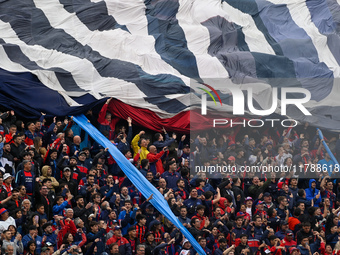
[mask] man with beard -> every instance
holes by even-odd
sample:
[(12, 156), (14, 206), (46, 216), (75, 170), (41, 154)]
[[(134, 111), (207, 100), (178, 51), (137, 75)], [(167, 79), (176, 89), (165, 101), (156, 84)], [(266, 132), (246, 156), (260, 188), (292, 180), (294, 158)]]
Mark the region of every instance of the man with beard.
[(92, 203), (88, 202), (86, 206), (85, 205), (84, 198), (81, 196), (77, 196), (76, 198), (76, 202), (77, 206), (75, 207), (74, 208), (74, 217), (76, 218), (78, 217), (84, 221), (86, 221), (88, 217), (93, 211)]
[(71, 178), (71, 169), (68, 167), (64, 167), (63, 172), (63, 178), (59, 180), (60, 187), (61, 186), (63, 185), (61, 184), (65, 184), (69, 187), (68, 188), (73, 196), (76, 196), (77, 194), (78, 185), (76, 181), (75, 180)]
[[(71, 172), (72, 179), (74, 179), (78, 183), (82, 178), (86, 176), (86, 174), (82, 173), (77, 166), (77, 158), (74, 156), (70, 157), (70, 159), (68, 156), (64, 156), (59, 162), (57, 167), (63, 171), (66, 167), (70, 168)], [(65, 166), (64, 165), (65, 160), (67, 160), (69, 159), (69, 165)]]
[[(112, 195), (111, 192), (113, 193), (114, 192), (119, 193), (119, 179), (113, 180), (113, 176), (109, 174), (106, 178), (106, 185), (105, 185), (100, 188), (100, 192), (103, 198), (105, 197), (105, 200), (107, 200), (111, 198), (111, 196), (107, 196), (107, 194), (110, 194)], [(109, 193), (108, 192), (112, 189), (113, 190)]]
[(46, 244), (46, 242), (51, 242), (49, 243), (54, 244), (55, 249), (57, 249), (57, 234), (55, 234), (55, 232), (52, 227), (52, 223), (46, 223), (42, 226), (43, 232), (43, 240)]
[(186, 200), (189, 196), (189, 194), (187, 190), (185, 189), (186, 187), (185, 183), (183, 179), (178, 179), (176, 185), (177, 183), (177, 187), (174, 190), (175, 193), (175, 197), (180, 196), (183, 201)]
[(88, 175), (86, 181), (87, 179), (87, 183), (83, 186), (80, 188), (79, 193), (81, 195), (87, 199), (88, 202), (94, 189), (97, 189), (98, 192), (100, 189), (100, 188), (98, 184), (95, 184), (95, 176), (93, 175)]
[[(12, 154), (9, 152), (11, 152), (11, 148), (10, 144), (6, 141), (3, 148), (3, 153), (2, 157), (3, 165), (6, 170), (7, 173), (12, 173), (12, 168), (14, 164), (14, 158)], [(8, 160), (5, 160), (6, 159)]]

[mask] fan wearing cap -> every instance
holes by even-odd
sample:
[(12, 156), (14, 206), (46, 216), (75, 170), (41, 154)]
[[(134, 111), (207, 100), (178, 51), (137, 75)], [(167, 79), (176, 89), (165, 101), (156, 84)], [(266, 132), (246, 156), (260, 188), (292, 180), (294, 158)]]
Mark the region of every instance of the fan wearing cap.
[(253, 218), (254, 217), (257, 215), (261, 217), (262, 218), (267, 218), (267, 213), (264, 209), (264, 202), (260, 200), (260, 201), (257, 202), (255, 208), (256, 208), (254, 214)]
[(145, 240), (146, 240), (144, 244), (146, 246), (145, 253), (147, 255), (151, 255), (153, 254), (152, 250), (153, 251), (157, 244), (155, 240), (154, 235), (151, 231), (147, 232), (145, 236)]
[(119, 253), (122, 254), (132, 254), (131, 247), (131, 246), (127, 239), (122, 236), (121, 228), (120, 226), (116, 226), (113, 231), (114, 233), (114, 234), (111, 238), (107, 240), (106, 245), (110, 246), (110, 244), (115, 243), (117, 243), (119, 247)]
[(9, 213), (5, 208), (1, 208), (0, 211), (0, 233), (3, 233), (3, 231), (7, 230), (10, 225), (12, 225), (16, 226), (15, 220), (10, 216), (9, 217)]
[(281, 246), (284, 246), (286, 248), (286, 252), (288, 252), (291, 247), (296, 247), (297, 244), (296, 241), (293, 240), (294, 236), (293, 235), (293, 231), (289, 230), (286, 230), (285, 236), (283, 240), (281, 242)]
[(235, 160), (236, 160), (234, 156), (229, 156), (228, 159), (227, 158), (229, 164), (231, 168), (235, 166), (236, 166)]
[(268, 211), (268, 209), (273, 207), (275, 206), (273, 202), (272, 201), (272, 196), (269, 192), (265, 192), (263, 195), (264, 205), (264, 210), (267, 211)]
[(6, 191), (8, 196), (11, 196), (12, 192), (13, 189), (12, 184), (13, 177), (9, 173), (5, 173), (3, 176), (3, 187)]
[[(0, 201), (4, 200), (4, 199), (8, 198), (8, 195), (5, 186), (4, 188), (3, 177), (4, 176), (0, 176)], [(4, 175), (5, 171), (6, 170), (2, 167), (0, 167), (1, 174)]]
[(189, 160), (190, 156), (190, 145), (188, 144), (183, 144), (186, 138), (186, 135), (183, 135), (178, 145), (177, 155), (179, 159), (179, 161), (182, 161), (182, 159), (186, 159)]
[(252, 218), (252, 214), (253, 200), (252, 198), (248, 196), (247, 198), (246, 196), (245, 203), (246, 207), (246, 211), (250, 216), (250, 218)]
[(288, 226), (288, 222), (285, 220), (281, 221), (280, 222), (280, 230), (275, 233), (276, 236), (281, 239), (281, 240), (285, 238), (287, 230), (289, 229)]
[(190, 255), (191, 243), (187, 240), (189, 239), (185, 239), (182, 244), (182, 248), (179, 252), (179, 255)]
[(300, 255), (301, 254), (299, 249), (295, 247), (291, 247), (289, 250), (289, 254), (292, 255)]
[(89, 168), (87, 168), (92, 166), (88, 166), (86, 162), (86, 158), (87, 156), (85, 151), (82, 151), (79, 153), (77, 166), (81, 173), (86, 174), (88, 174)]

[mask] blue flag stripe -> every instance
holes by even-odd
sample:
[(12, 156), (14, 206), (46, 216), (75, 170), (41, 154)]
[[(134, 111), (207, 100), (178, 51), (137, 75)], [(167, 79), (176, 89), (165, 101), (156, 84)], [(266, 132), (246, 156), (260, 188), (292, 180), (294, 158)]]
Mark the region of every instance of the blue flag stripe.
[(63, 4), (66, 10), (71, 13), (75, 13), (80, 20), (92, 31), (99, 30), (99, 31), (110, 30), (119, 28), (128, 32), (129, 32), (125, 25), (118, 24), (114, 17), (108, 14), (107, 9), (106, 2), (102, 1), (94, 3), (89, 0), (59, 0), (61, 4)]
[(176, 14), (178, 10), (179, 6), (178, 0), (163, 0), (159, 1), (153, 0), (145, 0), (146, 10), (146, 15), (148, 22), (148, 34), (154, 36), (156, 41), (155, 44), (155, 48), (163, 60), (172, 66), (182, 74), (188, 77), (198, 79), (199, 75), (197, 67), (196, 58), (192, 52), (188, 49), (185, 35), (176, 18)]
[(109, 152), (126, 175), (129, 179), (134, 185), (142, 194), (146, 198), (150, 197), (152, 193), (154, 197), (150, 201), (154, 207), (174, 224), (182, 233), (189, 241), (200, 255), (206, 254), (203, 249), (193, 237), (188, 230), (184, 227), (173, 213), (170, 208), (167, 202), (159, 191), (136, 169), (116, 147), (95, 128), (89, 123), (84, 115), (80, 115), (73, 118), (74, 121), (94, 139), (105, 148), (109, 148)]
[(66, 90), (72, 91), (85, 92), (85, 90), (81, 89), (77, 84), (73, 78), (72, 74), (69, 72), (60, 68), (54, 68), (54, 67), (46, 69), (39, 66), (36, 62), (29, 59), (21, 50), (19, 46), (11, 44), (6, 44), (4, 40), (0, 38), (0, 44), (4, 49), (7, 54), (8, 58), (12, 61), (21, 65), (29, 70), (33, 71), (36, 70), (42, 70), (51, 71), (55, 72), (56, 76), (58, 79), (62, 87)]
[[(97, 52), (92, 50), (88, 45), (82, 45), (69, 35), (62, 30), (51, 27), (43, 12), (35, 7), (31, 0), (24, 4), (13, 1), (13, 3), (7, 3), (17, 10), (17, 15), (12, 15), (6, 12), (6, 8), (0, 10), (0, 19), (11, 24), (13, 29), (23, 41), (29, 45), (38, 44), (48, 49), (57, 51), (90, 61), (102, 77), (112, 77), (134, 83), (146, 96), (151, 95), (162, 97), (167, 94), (185, 94), (189, 92), (189, 89), (180, 78), (168, 74), (154, 75), (150, 75), (144, 72), (141, 67), (128, 62), (115, 59), (109, 59), (102, 56)], [(169, 112), (178, 112), (178, 109), (174, 109), (170, 106), (159, 104), (159, 108)], [(177, 103), (180, 111), (188, 107), (180, 102)], [(32, 11), (29, 15), (25, 10), (30, 5)], [(26, 34), (31, 32), (33, 40)], [(171, 83), (171, 90), (167, 85)], [(23, 18), (18, 20), (18, 16)], [(157, 90), (154, 90), (155, 86), (157, 86)], [(31, 29), (32, 25), (35, 29)], [(52, 39), (47, 40), (48, 37)]]

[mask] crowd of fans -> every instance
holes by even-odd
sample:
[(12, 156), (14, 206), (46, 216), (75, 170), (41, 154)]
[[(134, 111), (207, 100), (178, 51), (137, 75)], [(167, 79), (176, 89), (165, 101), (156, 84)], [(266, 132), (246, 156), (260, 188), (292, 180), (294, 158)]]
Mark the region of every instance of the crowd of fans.
[[(158, 133), (143, 132), (141, 127), (133, 127), (133, 119), (127, 118), (126, 125), (116, 125), (115, 119), (107, 110), (108, 100), (101, 110), (97, 119), (88, 112), (89, 119), (124, 155), (166, 199), (172, 211), (197, 241), (207, 254), (226, 255), (314, 255), (319, 254), (326, 255), (337, 254), (340, 250), (339, 234), (340, 182), (336, 172), (336, 165), (326, 151), (316, 133), (316, 129), (306, 125), (282, 130), (246, 128), (238, 129), (228, 128), (195, 134), (178, 136), (173, 133), (170, 137), (165, 129)], [(172, 223), (156, 210), (150, 202), (154, 196), (146, 198), (137, 190), (105, 148), (91, 139), (71, 118), (59, 119), (55, 117), (48, 126), (43, 113), (40, 119), (32, 122), (19, 121), (13, 110), (0, 114), (0, 214), (1, 252), (5, 254), (59, 254), (184, 255), (197, 255), (192, 245)], [(236, 172), (220, 172), (196, 171), (195, 166), (233, 166)], [(326, 142), (335, 155), (340, 156), (340, 143), (338, 137), (330, 134)], [(264, 166), (292, 166), (289, 171), (263, 171)], [(244, 166), (255, 166), (259, 171), (238, 171)], [(314, 171), (310, 169), (322, 169), (325, 171)]]

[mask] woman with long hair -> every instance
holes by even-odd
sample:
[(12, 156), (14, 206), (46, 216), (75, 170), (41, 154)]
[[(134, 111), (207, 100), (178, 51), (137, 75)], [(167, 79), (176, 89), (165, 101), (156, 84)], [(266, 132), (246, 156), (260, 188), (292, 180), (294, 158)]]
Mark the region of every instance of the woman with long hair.
[(66, 251), (67, 250), (74, 245), (78, 247), (80, 247), (85, 244), (87, 240), (86, 237), (85, 233), (78, 229), (82, 236), (82, 240), (76, 242), (74, 241), (74, 237), (72, 233), (71, 232), (67, 232), (64, 236), (62, 242), (65, 246)]
[(27, 247), (27, 251), (23, 254), (28, 255), (37, 255), (36, 248), (37, 247), (35, 241), (32, 240), (28, 242)]
[(9, 230), (11, 232), (12, 236), (11, 241), (14, 242), (14, 240), (17, 235), (17, 229), (14, 225), (10, 225), (7, 230)]
[(33, 141), (34, 145), (34, 159), (37, 160), (40, 165), (43, 165), (40, 163), (43, 163), (43, 160), (47, 152), (46, 148), (44, 147), (43, 146), (43, 142), (41, 137), (37, 136), (38, 137), (35, 137)]

